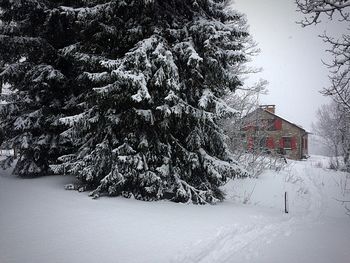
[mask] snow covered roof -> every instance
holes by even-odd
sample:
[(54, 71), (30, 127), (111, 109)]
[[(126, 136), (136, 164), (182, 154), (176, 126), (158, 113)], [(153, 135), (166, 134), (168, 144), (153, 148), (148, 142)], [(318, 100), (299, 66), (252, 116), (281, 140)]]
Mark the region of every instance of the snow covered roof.
[(304, 133), (311, 134), (311, 133), (307, 131), (301, 126), (291, 122), (284, 118), (274, 113), (273, 113), (267, 109), (259, 107), (260, 108), (258, 108), (252, 112), (250, 113), (246, 116), (244, 117), (246, 118), (253, 115), (254, 114), (259, 110), (260, 111), (265, 112), (274, 117), (276, 117), (282, 120), (299, 129), (303, 131)]

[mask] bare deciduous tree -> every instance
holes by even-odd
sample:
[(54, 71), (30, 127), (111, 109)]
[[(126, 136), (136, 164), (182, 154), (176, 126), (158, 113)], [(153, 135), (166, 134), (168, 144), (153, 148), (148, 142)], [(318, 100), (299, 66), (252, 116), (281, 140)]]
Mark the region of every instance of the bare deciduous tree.
[(335, 169), (339, 169), (340, 165), (338, 158), (340, 155), (345, 157), (346, 149), (343, 144), (348, 137), (347, 130), (349, 130), (344, 127), (344, 123), (347, 123), (346, 116), (345, 112), (339, 107), (337, 103), (333, 102), (327, 105), (323, 105), (318, 109), (317, 114), (317, 120), (315, 124), (313, 124), (313, 128), (317, 135), (323, 138), (324, 144), (328, 147), (331, 152), (334, 157), (335, 155), (335, 162), (331, 164)]
[(254, 136), (254, 144), (253, 149), (248, 150), (248, 142), (244, 130), (247, 124), (246, 116), (251, 115), (257, 126), (261, 123), (261, 114), (253, 114), (259, 106), (259, 95), (267, 93), (266, 87), (267, 83), (265, 80), (260, 80), (253, 85), (238, 89), (235, 94), (227, 98), (227, 103), (237, 110), (237, 114), (232, 118), (222, 123), (224, 129), (227, 135), (227, 143), (230, 149), (234, 154), (236, 160), (243, 165), (246, 170), (254, 177), (258, 177), (261, 173), (267, 169), (281, 170), (285, 165), (285, 161), (277, 155), (271, 155), (267, 154), (266, 148), (259, 144), (265, 144), (267, 133), (263, 130), (257, 130)]
[[(349, 32), (350, 28), (349, 26), (338, 39), (325, 33), (320, 36), (324, 42), (329, 43), (329, 49), (327, 50), (333, 57), (332, 61), (323, 63), (329, 68), (330, 74), (329, 73), (330, 85), (322, 90), (322, 94), (332, 97), (342, 115), (342, 119), (336, 126), (332, 127), (342, 132), (341, 143), (345, 163), (349, 171), (350, 169), (350, 163), (349, 159), (350, 153), (349, 133), (350, 103), (350, 36)], [(323, 17), (331, 20), (337, 19), (340, 22), (349, 24), (350, 20), (350, 0), (295, 0), (299, 11), (305, 15), (303, 20), (299, 22), (303, 27), (320, 23)]]
[[(320, 36), (324, 42), (328, 43), (330, 47), (327, 51), (334, 57), (331, 62), (324, 62), (330, 71), (329, 80), (330, 78), (330, 85), (322, 90), (322, 93), (333, 98), (336, 102), (350, 112), (350, 37), (349, 32), (350, 28), (348, 27), (341, 37), (337, 38), (330, 36), (325, 33)], [(317, 24), (321, 22), (322, 17), (327, 18), (331, 20), (336, 19), (341, 22), (346, 23), (350, 23), (350, 0), (296, 0), (296, 3), (300, 12), (305, 15), (304, 19), (300, 23), (303, 27), (308, 26), (313, 24)]]

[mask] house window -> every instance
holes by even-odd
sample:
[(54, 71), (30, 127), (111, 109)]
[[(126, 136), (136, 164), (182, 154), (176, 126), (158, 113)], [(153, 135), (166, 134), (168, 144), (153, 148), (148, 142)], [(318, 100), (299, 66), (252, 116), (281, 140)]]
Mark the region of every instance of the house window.
[(276, 130), (275, 125), (275, 119), (269, 119), (268, 122), (267, 129), (268, 131), (272, 131)]
[(290, 137), (283, 137), (283, 148), (286, 149), (292, 149), (292, 138)]
[(281, 144), (281, 148), (283, 148), (289, 150), (296, 150), (297, 148), (297, 138), (295, 137), (282, 137), (281, 142), (282, 140)]
[(266, 137), (260, 137), (262, 138), (258, 138), (257, 141), (259, 142), (258, 146), (261, 150), (262, 149), (266, 147)]
[(274, 119), (262, 119), (259, 121), (258, 130), (265, 131), (271, 131), (275, 130), (274, 123)]
[(262, 151), (266, 149), (267, 139), (268, 138), (261, 136), (262, 137), (252, 136), (247, 138), (247, 149), (250, 150), (258, 150)]

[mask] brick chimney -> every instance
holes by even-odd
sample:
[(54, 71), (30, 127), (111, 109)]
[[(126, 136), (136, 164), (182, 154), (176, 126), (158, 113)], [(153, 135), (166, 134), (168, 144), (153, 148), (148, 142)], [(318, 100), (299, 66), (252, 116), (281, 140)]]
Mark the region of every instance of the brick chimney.
[(259, 107), (265, 110), (274, 114), (275, 114), (275, 105), (260, 105)]

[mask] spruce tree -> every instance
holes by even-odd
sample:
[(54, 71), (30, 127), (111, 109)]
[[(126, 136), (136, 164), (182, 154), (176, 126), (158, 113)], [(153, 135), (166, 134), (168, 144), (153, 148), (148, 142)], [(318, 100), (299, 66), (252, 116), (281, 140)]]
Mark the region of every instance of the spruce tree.
[(227, 179), (248, 175), (233, 158), (225, 143), (225, 136), (219, 125), (220, 120), (230, 117), (236, 112), (226, 105), (222, 98), (242, 85), (236, 69), (247, 61), (245, 50), (249, 37), (244, 17), (240, 14), (227, 8), (225, 0), (135, 0), (113, 1), (104, 0), (84, 1), (5, 0), (1, 2), (0, 47), (1, 80), (10, 84), (13, 91), (9, 103), (2, 108), (2, 124), (7, 145), (20, 148), (21, 157), (14, 172), (22, 176), (44, 174), (48, 172), (50, 166), (54, 172), (75, 174), (81, 183), (77, 185), (67, 185), (68, 189), (92, 190), (91, 195), (96, 198), (102, 195), (122, 195), (144, 200), (168, 199), (177, 202), (214, 203), (224, 198), (219, 188)]
[[(57, 1), (19, 0), (15, 1), (3, 0), (0, 5), (0, 82), (9, 85), (11, 92), (4, 98), (8, 103), (1, 105), (0, 115), (1, 119), (1, 128), (4, 134), (4, 141), (2, 146), (6, 148), (14, 148), (20, 156), (13, 173), (20, 176), (33, 176), (44, 175), (50, 172), (49, 166), (56, 162), (58, 156), (72, 150), (71, 142), (60, 137), (60, 133), (67, 129), (57, 121), (67, 114), (74, 114), (77, 110), (76, 97), (79, 93), (75, 80), (75, 72), (69, 62), (60, 53), (62, 48), (78, 41), (78, 35), (73, 27), (73, 18), (66, 15), (59, 14), (57, 7), (61, 4)], [(10, 157), (1, 163), (7, 168), (11, 164), (14, 158)]]
[(78, 114), (59, 119), (61, 123), (71, 127), (61, 135), (73, 142), (79, 151), (60, 157), (61, 165), (55, 167), (73, 174), (81, 181), (79, 185), (68, 185), (67, 189), (92, 190), (90, 195), (96, 198), (102, 195), (122, 195), (144, 200), (170, 199), (177, 202), (214, 203), (224, 198), (219, 188), (228, 178), (247, 175), (233, 158), (225, 143), (225, 135), (218, 124), (221, 119), (231, 116), (236, 112), (226, 105), (221, 98), (242, 85), (236, 69), (248, 60), (244, 50), (249, 37), (243, 16), (227, 8), (226, 1), (212, 0), (132, 0), (119, 1), (97, 1), (84, 8), (60, 8), (65, 12), (76, 15), (79, 25), (84, 25), (83, 41), (66, 48), (64, 52), (76, 65), (87, 62), (86, 71), (79, 76), (79, 81), (89, 88), (85, 100), (87, 108)]

